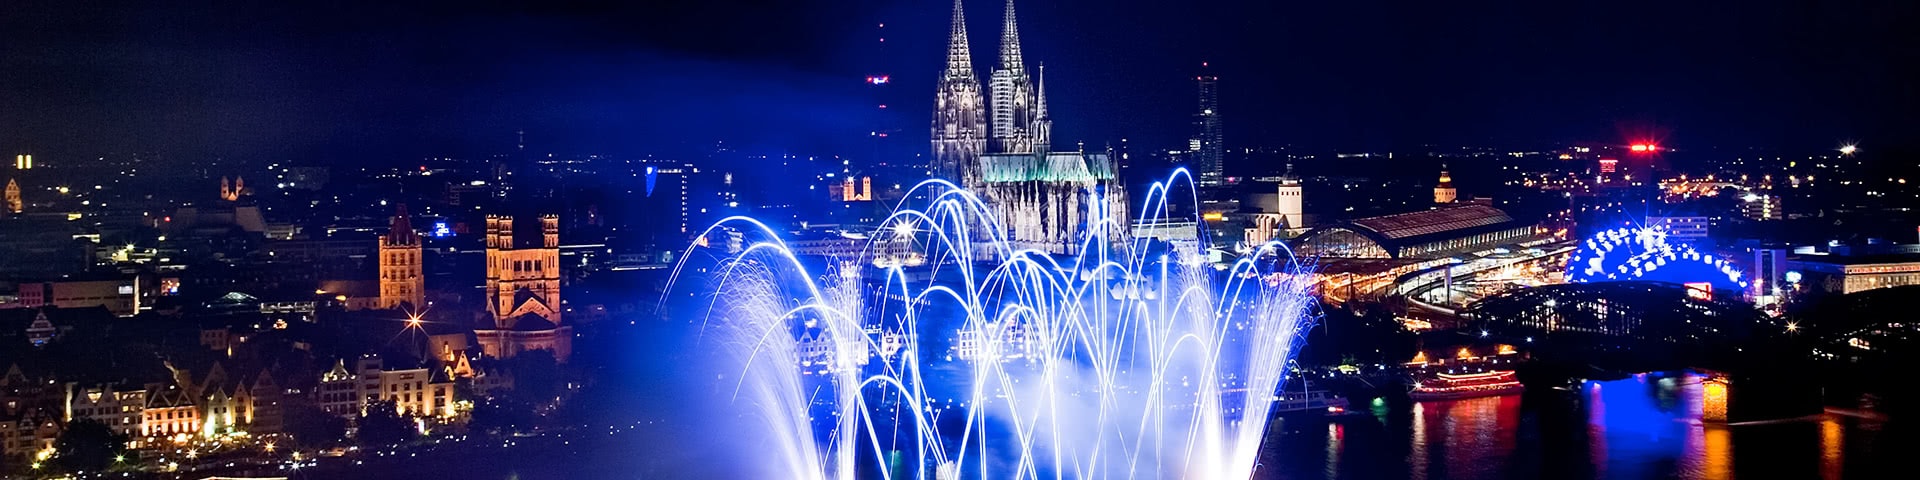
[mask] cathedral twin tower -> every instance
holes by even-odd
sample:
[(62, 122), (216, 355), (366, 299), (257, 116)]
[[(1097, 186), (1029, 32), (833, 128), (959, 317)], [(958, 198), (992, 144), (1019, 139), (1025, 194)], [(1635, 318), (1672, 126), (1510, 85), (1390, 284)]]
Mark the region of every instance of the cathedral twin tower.
[[(1005, 230), (1007, 240), (1016, 247), (1067, 255), (1077, 254), (1090, 244), (1090, 231), (1112, 243), (1126, 237), (1126, 198), (1110, 153), (1054, 152), (1051, 147), (1052, 121), (1047, 111), (1043, 67), (1038, 78), (1029, 76), (1021, 50), (1013, 1), (1008, 0), (1005, 6), (998, 65), (990, 74), (985, 98), (973, 65), (961, 1), (954, 2), (946, 68), (938, 83), (932, 130), (933, 174), (970, 189), (986, 201)], [(1116, 222), (1100, 222), (1092, 219), (1112, 219)]]
[(972, 188), (978, 187), (982, 179), (978, 157), (987, 153), (1016, 154), (1046, 154), (1050, 148), (1051, 122), (1046, 109), (1043, 65), (1039, 84), (1028, 74), (1021, 51), (1013, 0), (1006, 1), (999, 53), (999, 64), (990, 74), (987, 95), (983, 100), (980, 81), (974, 71), (961, 0), (955, 0), (946, 69), (939, 82), (933, 126), (934, 174)]

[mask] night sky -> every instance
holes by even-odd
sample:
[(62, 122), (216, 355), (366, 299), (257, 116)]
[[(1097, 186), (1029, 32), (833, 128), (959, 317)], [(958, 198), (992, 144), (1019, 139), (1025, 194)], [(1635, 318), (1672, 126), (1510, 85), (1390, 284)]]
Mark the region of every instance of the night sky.
[[(87, 2), (8, 0), (0, 3), (0, 150), (32, 152), (52, 160), (147, 151), (173, 157), (390, 163), (437, 155), (482, 155), (510, 149), (514, 130), (526, 129), (531, 147), (540, 151), (686, 155), (723, 140), (748, 149), (816, 154), (861, 152), (868, 131), (891, 124), (915, 153), (923, 150), (935, 75), (942, 66), (949, 3), (942, 0), (779, 1), (775, 0), (459, 2)], [(1311, 149), (1390, 149), (1422, 144), (1532, 146), (1574, 141), (1621, 141), (1652, 132), (1670, 146), (1820, 149), (1854, 139), (1866, 146), (1915, 143), (1920, 102), (1920, 7), (1905, 1), (1583, 2), (1189, 2), (1030, 0), (1018, 4), (1028, 62), (1045, 63), (1057, 145), (1081, 139), (1095, 145), (1125, 137), (1140, 147), (1174, 146), (1187, 134), (1194, 103), (1191, 79), (1205, 60), (1220, 77), (1229, 147), (1293, 145)], [(997, 49), (1001, 1), (968, 1), (972, 43), (983, 78)], [(867, 74), (891, 74), (891, 90), (878, 91), (861, 83)]]

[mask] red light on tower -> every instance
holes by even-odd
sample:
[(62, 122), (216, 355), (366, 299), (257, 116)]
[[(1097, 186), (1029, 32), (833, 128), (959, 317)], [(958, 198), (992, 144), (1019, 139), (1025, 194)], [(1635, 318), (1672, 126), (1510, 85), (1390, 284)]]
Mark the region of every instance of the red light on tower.
[(1657, 145), (1649, 143), (1638, 143), (1630, 146), (1630, 150), (1637, 153), (1647, 153), (1656, 152), (1660, 149)]

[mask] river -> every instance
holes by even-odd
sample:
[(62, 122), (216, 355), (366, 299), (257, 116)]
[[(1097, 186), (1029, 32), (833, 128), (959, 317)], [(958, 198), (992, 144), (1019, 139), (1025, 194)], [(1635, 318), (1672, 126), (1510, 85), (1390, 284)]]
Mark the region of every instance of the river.
[(1579, 391), (1536, 390), (1527, 394), (1451, 401), (1392, 404), (1384, 400), (1358, 399), (1353, 414), (1335, 419), (1290, 419), (1276, 424), (1270, 432), (1257, 479), (1336, 479), (1409, 478), (1415, 479), (1582, 478), (1790, 478), (1803, 479), (1876, 478), (1889, 473), (1892, 438), (1885, 422), (1835, 413), (1782, 421), (1729, 424), (1702, 422), (1698, 377), (1654, 375), (1585, 384)]
[[(1269, 480), (1340, 479), (1410, 479), (1759, 478), (1771, 479), (1914, 478), (1894, 475), (1897, 456), (1913, 450), (1914, 433), (1895, 428), (1895, 423), (1832, 413), (1791, 420), (1727, 425), (1701, 421), (1701, 386), (1694, 377), (1655, 375), (1588, 383), (1575, 392), (1536, 388), (1526, 394), (1452, 401), (1413, 403), (1356, 398), (1350, 415), (1336, 418), (1313, 417), (1279, 420), (1270, 429), (1255, 478)], [(596, 478), (753, 478), (721, 473), (740, 461), (741, 438), (702, 438), (684, 434), (704, 422), (664, 419), (605, 429), (606, 435), (585, 431), (512, 439), (425, 446), (394, 456), (359, 455), (365, 465), (331, 461), (293, 477), (388, 479), (451, 478), (526, 480)]]

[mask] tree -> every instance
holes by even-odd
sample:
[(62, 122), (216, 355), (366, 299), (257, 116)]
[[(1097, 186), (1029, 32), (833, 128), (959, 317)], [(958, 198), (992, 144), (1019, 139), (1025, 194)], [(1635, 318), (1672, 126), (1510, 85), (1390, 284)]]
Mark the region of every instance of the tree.
[(1298, 360), (1305, 365), (1328, 366), (1353, 363), (1368, 364), (1380, 363), (1389, 364), (1405, 362), (1415, 354), (1418, 335), (1405, 329), (1394, 316), (1383, 309), (1371, 309), (1363, 314), (1345, 306), (1324, 308), (1319, 327), (1308, 333), (1308, 340)]
[(515, 395), (503, 395), (488, 398), (477, 401), (472, 412), (468, 426), (475, 431), (489, 433), (511, 433), (531, 428), (535, 420), (534, 406)]
[(547, 404), (553, 402), (555, 397), (559, 394), (561, 382), (558, 363), (551, 351), (536, 349), (521, 352), (511, 358), (504, 360), (504, 365), (513, 378), (513, 393), (519, 398), (540, 404)]
[(311, 405), (289, 405), (284, 412), (284, 431), (291, 436), (298, 445), (304, 447), (322, 447), (338, 444), (344, 439), (347, 425), (346, 419)]
[(117, 459), (124, 459), (127, 436), (116, 433), (106, 425), (93, 420), (81, 419), (69, 423), (56, 440), (55, 447), (57, 465), (69, 471), (100, 471), (112, 466)]
[(417, 432), (414, 422), (405, 416), (400, 415), (394, 402), (385, 400), (369, 403), (359, 420), (358, 437), (364, 446), (378, 446), (398, 444), (411, 440)]

